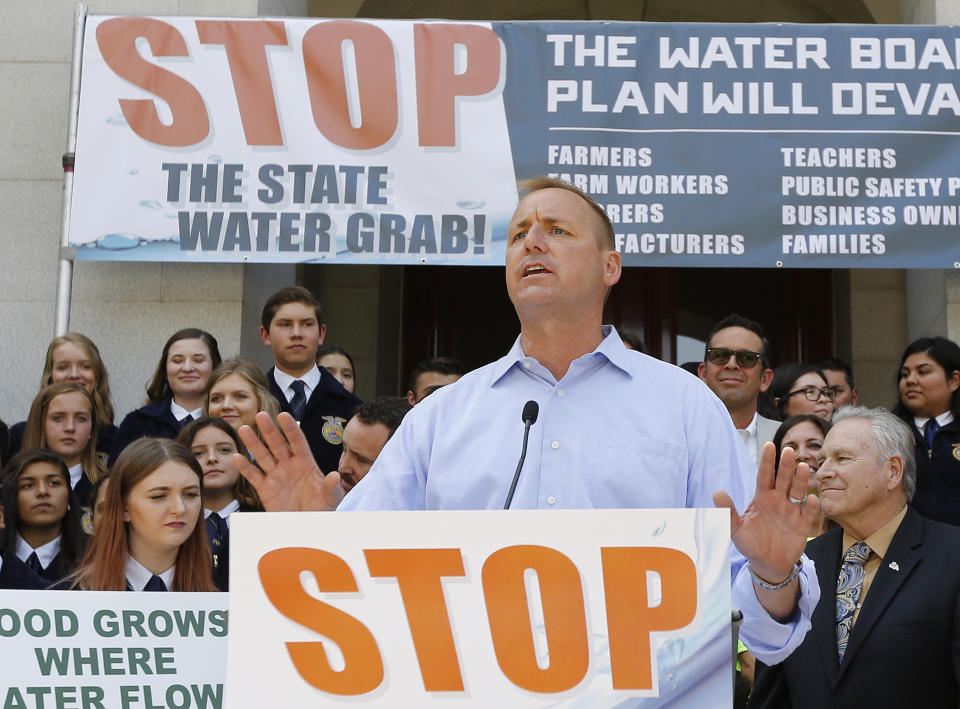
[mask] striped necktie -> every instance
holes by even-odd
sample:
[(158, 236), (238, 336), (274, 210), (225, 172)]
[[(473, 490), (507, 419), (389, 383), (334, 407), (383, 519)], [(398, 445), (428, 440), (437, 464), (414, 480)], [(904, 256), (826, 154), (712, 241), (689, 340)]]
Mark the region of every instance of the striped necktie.
[(305, 394), (305, 383), (299, 379), (293, 381), (290, 386), (294, 393), (294, 395), (289, 402), (292, 414), (297, 421), (300, 421), (307, 401)]

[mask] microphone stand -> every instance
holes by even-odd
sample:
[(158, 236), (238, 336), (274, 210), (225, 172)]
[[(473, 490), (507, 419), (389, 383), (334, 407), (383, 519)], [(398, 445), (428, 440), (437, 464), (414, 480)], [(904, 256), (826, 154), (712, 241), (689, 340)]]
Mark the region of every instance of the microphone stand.
[(530, 429), (536, 418), (524, 416), (524, 422), (525, 426), (524, 430), (521, 454), (518, 463), (510, 488), (503, 507), (504, 510), (509, 509), (511, 504), (525, 458), (527, 450), (528, 440)]

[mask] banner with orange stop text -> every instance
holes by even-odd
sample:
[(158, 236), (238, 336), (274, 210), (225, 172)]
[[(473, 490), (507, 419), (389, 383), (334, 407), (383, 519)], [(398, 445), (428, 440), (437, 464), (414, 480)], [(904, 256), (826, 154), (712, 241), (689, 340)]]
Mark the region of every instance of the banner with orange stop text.
[(239, 515), (232, 524), (231, 607), (226, 700), (231, 709), (271, 706), (362, 706), (657, 707), (729, 706), (732, 701), (732, 657), (728, 513), (724, 510), (370, 512)]
[(86, 20), (70, 238), (79, 260), (308, 263), (315, 262), (403, 264), (440, 263), (503, 264), (491, 243), (495, 224), (501, 233), (518, 200), (502, 93), (506, 65), (501, 41), (488, 23), (165, 17), (91, 16)]

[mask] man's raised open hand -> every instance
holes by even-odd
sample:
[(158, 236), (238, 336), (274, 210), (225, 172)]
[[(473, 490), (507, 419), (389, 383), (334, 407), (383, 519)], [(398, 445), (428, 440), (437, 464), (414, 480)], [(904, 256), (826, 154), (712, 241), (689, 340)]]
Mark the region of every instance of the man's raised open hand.
[(333, 471), (325, 476), (316, 464), (305, 436), (296, 421), (289, 413), (283, 412), (278, 415), (279, 430), (266, 412), (256, 414), (256, 422), (266, 446), (249, 426), (242, 426), (237, 432), (258, 465), (239, 454), (233, 456), (233, 462), (240, 472), (253, 486), (267, 511), (327, 511), (336, 509), (343, 496), (339, 473)]
[[(722, 491), (714, 493), (714, 503), (719, 507), (728, 507), (731, 515), (731, 536), (736, 547), (749, 561), (752, 571), (768, 583), (775, 585), (788, 578), (803, 552), (813, 520), (819, 510), (819, 498), (815, 495), (808, 496), (810, 470), (806, 462), (796, 465), (794, 450), (786, 446), (782, 451), (778, 469), (774, 471), (776, 452), (774, 444), (768, 441), (762, 450), (758, 470), (755, 496), (742, 515), (738, 514), (729, 495)], [(773, 617), (783, 619), (792, 614), (798, 591), (797, 581), (780, 591), (772, 592), (757, 588), (758, 599)]]

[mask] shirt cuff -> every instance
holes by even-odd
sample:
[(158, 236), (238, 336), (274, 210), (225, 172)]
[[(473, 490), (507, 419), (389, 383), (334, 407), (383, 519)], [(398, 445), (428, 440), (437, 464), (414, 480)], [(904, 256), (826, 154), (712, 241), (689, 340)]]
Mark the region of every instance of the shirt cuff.
[(743, 623), (740, 629), (740, 637), (752, 653), (766, 665), (776, 665), (788, 657), (802, 642), (811, 625), (811, 618), (820, 596), (820, 590), (813, 561), (802, 554), (802, 568), (799, 574), (800, 594), (795, 612), (786, 622), (781, 623), (773, 619), (762, 606), (758, 600), (750, 572), (745, 563), (740, 568), (732, 586), (732, 603), (743, 613)]

